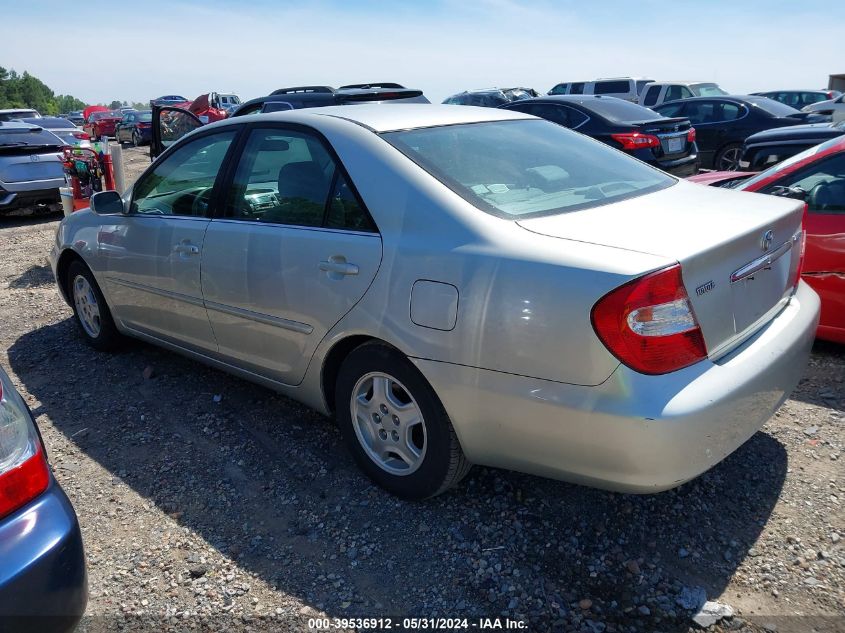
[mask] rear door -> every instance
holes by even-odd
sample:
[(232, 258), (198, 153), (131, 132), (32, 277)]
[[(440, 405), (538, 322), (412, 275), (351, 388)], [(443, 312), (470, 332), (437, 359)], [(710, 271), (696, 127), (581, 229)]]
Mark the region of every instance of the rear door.
[(814, 288), (822, 298), (820, 329), (828, 328), (830, 334), (837, 333), (839, 340), (845, 341), (845, 153), (839, 153), (798, 170), (762, 189), (760, 193), (772, 193), (777, 186), (799, 187), (806, 192), (807, 214), (804, 225), (806, 232), (806, 248), (802, 278)]
[(222, 215), (213, 219), (206, 233), (202, 257), (202, 293), (222, 358), (257, 374), (288, 384), (299, 384), (317, 346), (331, 328), (363, 297), (379, 268), (382, 252), (381, 238), (360, 197), (328, 143), (310, 128), (252, 124), (237, 163), (233, 166)]

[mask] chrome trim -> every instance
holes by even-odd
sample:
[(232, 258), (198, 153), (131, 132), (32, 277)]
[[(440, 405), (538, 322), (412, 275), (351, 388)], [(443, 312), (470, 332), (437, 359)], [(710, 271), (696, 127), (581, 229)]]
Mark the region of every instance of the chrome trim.
[(752, 276), (759, 271), (768, 267), (776, 260), (791, 250), (793, 246), (793, 241), (791, 240), (782, 244), (776, 249), (750, 262), (733, 272), (730, 277), (731, 283), (737, 283)]
[(195, 306), (204, 307), (203, 299), (179, 293), (173, 291), (165, 290), (113, 277), (107, 277), (106, 281), (134, 289), (144, 291), (149, 293), (167, 298), (176, 299)]
[(274, 326), (308, 335), (313, 332), (313, 327), (308, 324), (266, 314), (209, 301), (205, 301), (205, 307), (218, 312), (251, 320), (264, 324)]

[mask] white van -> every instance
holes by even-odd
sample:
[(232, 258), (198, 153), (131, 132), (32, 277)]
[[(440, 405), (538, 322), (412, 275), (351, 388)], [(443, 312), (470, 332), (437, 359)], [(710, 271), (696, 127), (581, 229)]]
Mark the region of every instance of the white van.
[(713, 82), (691, 81), (666, 81), (664, 82), (653, 82), (646, 85), (640, 94), (640, 104), (646, 107), (653, 107), (669, 101), (673, 101), (695, 97), (712, 97), (730, 94)]
[(572, 94), (601, 95), (621, 98), (635, 103), (639, 103), (639, 95), (643, 87), (650, 83), (654, 83), (652, 79), (644, 78), (622, 77), (618, 78), (608, 78), (586, 81), (559, 83), (549, 91), (548, 95)]

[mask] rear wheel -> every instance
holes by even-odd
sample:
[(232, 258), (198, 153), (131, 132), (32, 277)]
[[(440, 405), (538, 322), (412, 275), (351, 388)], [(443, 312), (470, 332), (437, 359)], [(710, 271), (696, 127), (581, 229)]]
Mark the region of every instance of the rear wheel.
[(141, 139), (139, 134), (137, 130), (133, 130), (132, 135), (132, 143), (133, 147), (139, 147), (141, 144)]
[(99, 351), (113, 351), (117, 349), (122, 341), (122, 337), (117, 330), (105, 300), (93, 275), (86, 265), (80, 261), (74, 261), (69, 266), (66, 282), (76, 321), (80, 332), (87, 343)]
[(336, 384), (337, 419), (347, 446), (361, 469), (376, 483), (395, 495), (409, 499), (423, 499), (440, 494), (463, 478), (472, 466), (464, 456), (449, 418), (433, 389), (408, 359), (394, 349), (382, 344), (368, 343), (351, 352), (341, 367)]
[(742, 145), (738, 143), (732, 143), (719, 150), (714, 160), (714, 168), (718, 171), (735, 171), (739, 169), (739, 163), (742, 151)]

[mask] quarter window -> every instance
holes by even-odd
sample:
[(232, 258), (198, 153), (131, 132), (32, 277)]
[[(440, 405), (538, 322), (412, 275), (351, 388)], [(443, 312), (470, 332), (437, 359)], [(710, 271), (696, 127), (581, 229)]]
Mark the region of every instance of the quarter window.
[(194, 216), (205, 217), (217, 175), (236, 133), (234, 130), (199, 137), (179, 147), (151, 172), (145, 175), (134, 188), (130, 212), (141, 215)]
[(366, 231), (375, 231), (375, 225), (352, 189), (350, 184), (320, 139), (306, 132), (280, 129), (256, 129), (251, 132), (236, 171), (226, 207), (226, 217), (269, 223)]

